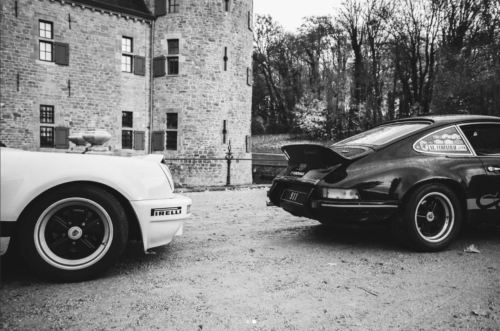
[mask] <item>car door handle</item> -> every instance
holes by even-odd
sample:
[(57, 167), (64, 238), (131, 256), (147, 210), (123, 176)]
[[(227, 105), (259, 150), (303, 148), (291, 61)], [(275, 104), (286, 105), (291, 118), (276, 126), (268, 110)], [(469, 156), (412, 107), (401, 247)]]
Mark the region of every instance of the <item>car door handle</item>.
[(496, 167), (490, 166), (486, 169), (491, 172), (500, 171), (500, 167)]

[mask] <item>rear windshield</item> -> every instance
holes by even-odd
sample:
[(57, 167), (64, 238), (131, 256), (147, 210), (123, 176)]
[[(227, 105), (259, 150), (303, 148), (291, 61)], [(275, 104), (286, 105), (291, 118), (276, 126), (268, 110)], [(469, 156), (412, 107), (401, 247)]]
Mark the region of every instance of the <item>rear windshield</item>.
[(382, 145), (388, 142), (423, 128), (430, 124), (424, 123), (395, 123), (393, 124), (381, 126), (346, 139), (336, 143), (335, 145), (354, 145), (358, 144), (363, 145)]

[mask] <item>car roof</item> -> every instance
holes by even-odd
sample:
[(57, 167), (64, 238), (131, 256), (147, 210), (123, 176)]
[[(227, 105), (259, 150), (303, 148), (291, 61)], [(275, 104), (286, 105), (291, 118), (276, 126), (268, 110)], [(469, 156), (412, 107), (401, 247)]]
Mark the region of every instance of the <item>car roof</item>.
[(376, 126), (391, 124), (395, 123), (414, 122), (429, 122), (436, 125), (442, 125), (475, 121), (485, 121), (500, 122), (500, 117), (495, 116), (477, 115), (458, 115), (432, 115), (412, 117), (395, 120), (390, 121), (382, 123)]

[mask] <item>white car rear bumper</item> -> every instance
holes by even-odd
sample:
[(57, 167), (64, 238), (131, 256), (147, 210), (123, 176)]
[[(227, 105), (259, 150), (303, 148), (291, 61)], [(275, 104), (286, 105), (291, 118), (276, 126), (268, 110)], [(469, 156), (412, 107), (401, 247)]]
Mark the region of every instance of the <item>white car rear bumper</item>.
[(145, 251), (149, 249), (170, 243), (175, 235), (181, 235), (183, 228), (183, 220), (191, 215), (191, 212), (188, 213), (188, 205), (190, 207), (192, 202), (190, 198), (176, 194), (173, 199), (150, 200), (130, 201), (138, 217), (142, 233), (144, 248)]

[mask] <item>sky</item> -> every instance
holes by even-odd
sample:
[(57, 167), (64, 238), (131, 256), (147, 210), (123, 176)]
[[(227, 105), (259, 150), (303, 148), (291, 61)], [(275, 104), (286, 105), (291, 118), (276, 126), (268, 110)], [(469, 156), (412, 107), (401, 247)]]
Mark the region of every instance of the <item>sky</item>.
[(340, 7), (341, 3), (341, 0), (254, 0), (254, 14), (267, 15), (271, 15), (273, 19), (278, 22), (287, 30), (293, 32), (302, 24), (302, 18), (306, 16), (317, 16), (330, 14), (334, 14), (334, 7)]

